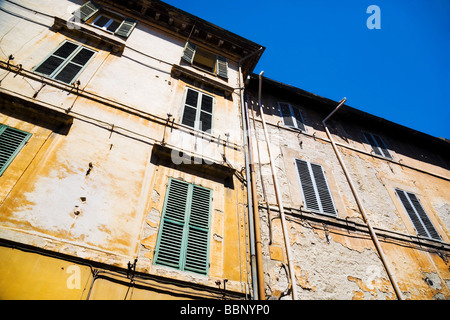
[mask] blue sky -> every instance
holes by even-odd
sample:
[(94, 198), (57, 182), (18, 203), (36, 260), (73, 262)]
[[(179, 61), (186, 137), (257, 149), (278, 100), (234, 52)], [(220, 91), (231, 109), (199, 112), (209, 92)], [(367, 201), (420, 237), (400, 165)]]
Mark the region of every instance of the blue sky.
[[(258, 73), (263, 70), (267, 77), (337, 101), (347, 96), (347, 105), (428, 134), (450, 139), (450, 0), (342, 0), (338, 1), (320, 0), (229, 0), (225, 1), (203, 0), (164, 0), (172, 5), (264, 46), (266, 50), (254, 71)], [(368, 29), (366, 23), (371, 14), (366, 12), (370, 4), (380, 7), (381, 29)]]

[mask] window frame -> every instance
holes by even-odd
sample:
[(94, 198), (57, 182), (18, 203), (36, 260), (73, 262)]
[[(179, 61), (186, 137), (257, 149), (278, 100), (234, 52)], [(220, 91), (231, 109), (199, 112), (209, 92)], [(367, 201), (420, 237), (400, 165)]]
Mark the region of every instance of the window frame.
[[(393, 157), (388, 147), (385, 142), (380, 135), (374, 134), (366, 131), (362, 131), (362, 133), (366, 142), (372, 149), (375, 155), (388, 159), (393, 159)], [(368, 136), (375, 143), (373, 144), (369, 141)], [(375, 148), (377, 148), (377, 149), (380, 154), (377, 154), (377, 152)], [(386, 150), (387, 154), (387, 155), (384, 153), (386, 152), (382, 150)], [(380, 146), (380, 141), (381, 143), (384, 146)]]
[[(184, 47), (183, 52), (182, 59), (187, 62), (193, 67), (213, 75), (224, 79), (228, 81), (228, 73), (229, 67), (227, 58), (223, 56), (218, 54), (202, 48), (195, 44), (189, 41), (187, 41)], [(214, 64), (214, 70), (212, 71), (196, 64), (195, 63), (195, 57), (198, 51), (204, 52), (206, 55), (210, 55), (211, 57), (215, 57)]]
[[(284, 126), (292, 128), (297, 129), (303, 132), (306, 132), (306, 127), (302, 113), (300, 109), (298, 108), (293, 107), (291, 103), (279, 101), (277, 103), (278, 110), (283, 122)], [(285, 115), (283, 114), (281, 104), (285, 104), (288, 106), (291, 119), (293, 123), (293, 125), (286, 124), (285, 119)], [(298, 111), (300, 118), (301, 119), (297, 119), (297, 116), (295, 115), (294, 108)], [(298, 127), (298, 121), (302, 122), (303, 128)]]
[[(214, 116), (215, 104), (216, 100), (214, 96), (195, 89), (191, 87), (186, 87), (183, 98), (183, 108), (180, 119), (180, 123), (192, 129), (206, 133), (213, 134), (214, 124)], [(198, 93), (196, 109), (196, 113), (194, 123), (194, 127), (183, 123), (184, 116), (186, 111), (186, 102), (189, 89)], [(207, 113), (211, 115), (211, 127), (209, 130), (209, 132), (199, 128), (199, 127), (202, 122), (200, 121), (201, 117), (201, 112)], [(212, 98), (212, 108), (211, 113), (201, 110), (201, 106), (202, 98), (204, 95)], [(188, 105), (191, 107), (193, 106)]]
[[(303, 198), (304, 205), (307, 210), (321, 214), (333, 217), (338, 217), (338, 210), (331, 191), (330, 185), (326, 176), (323, 166), (318, 164), (307, 161), (302, 159), (294, 158), (294, 164), (296, 168), (299, 183)], [(298, 165), (298, 161), (305, 162), (307, 165), (309, 177), (311, 181), (315, 197), (316, 202), (318, 209), (311, 208), (309, 207), (306, 199), (310, 197), (305, 194), (305, 193), (300, 172)], [(320, 167), (322, 175), (325, 185), (327, 189), (328, 196), (330, 197), (332, 208), (333, 206), (334, 213), (326, 212), (324, 210), (321, 197), (317, 183), (316, 178), (313, 171), (312, 165)]]
[[(121, 21), (111, 16), (106, 13), (100, 12), (96, 14), (94, 14), (92, 22), (88, 22), (89, 24), (106, 32), (113, 34), (119, 29), (124, 19), (125, 18), (121, 17)], [(105, 23), (105, 25), (101, 27), (95, 23), (102, 17), (109, 19), (107, 23)], [(107, 29), (113, 22), (117, 22), (118, 24), (117, 28), (113, 31)]]
[(3, 166), (0, 167), (0, 178), (6, 170), (17, 156), (29, 140), (32, 135), (31, 133), (11, 127), (7, 125), (1, 124), (0, 125), (0, 140), (2, 135), (7, 129), (8, 129), (25, 134), (25, 135), (22, 140), (9, 157), (8, 159)]
[[(396, 194), (402, 205), (402, 206), (414, 228), (418, 236), (433, 240), (442, 241), (442, 238), (438, 231), (431, 220), (428, 214), (425, 210), (419, 198), (415, 193), (403, 190), (398, 188), (394, 188)], [(413, 210), (414, 217), (411, 216), (411, 214), (406, 206), (399, 193), (401, 192), (408, 202), (409, 207)], [(411, 196), (415, 197), (419, 206), (423, 213), (418, 212), (416, 207), (413, 202)], [(423, 214), (428, 221), (430, 226), (427, 226), (427, 223), (422, 216)], [(432, 236), (432, 232), (436, 233), (437, 237)], [(418, 229), (422, 228), (425, 234)], [(416, 224), (419, 223), (419, 225)]]
[[(38, 64), (32, 69), (33, 72), (62, 83), (72, 85), (84, 70), (87, 66), (94, 58), (98, 52), (84, 45), (69, 40), (65, 40), (49, 54)], [(70, 82), (66, 82), (61, 80), (55, 79), (59, 74), (70, 62), (78, 66), (81, 66), (81, 68), (75, 75)], [(36, 71), (42, 65), (52, 56), (54, 56), (60, 59), (64, 59), (64, 61), (49, 75)], [(82, 49), (86, 49), (94, 53), (85, 64), (81, 65), (71, 61)], [(66, 44), (66, 43), (70, 43), (76, 45), (77, 47), (68, 57), (64, 58), (54, 55), (60, 48)]]
[[(155, 265), (168, 267), (185, 272), (194, 272), (192, 273), (208, 276), (210, 264), (210, 245), (212, 213), (212, 198), (213, 190), (191, 183), (170, 177), (167, 184), (166, 193), (157, 238), (153, 262)], [(158, 260), (161, 253), (160, 251), (165, 224), (170, 224), (168, 223), (182, 225), (183, 224), (178, 262), (162, 262)], [(187, 193), (186, 204), (184, 211), (184, 222), (174, 220), (167, 216), (168, 204), (170, 192), (174, 181), (186, 185), (188, 189)], [(193, 230), (198, 230), (206, 232), (206, 244), (202, 244), (207, 247), (203, 261), (204, 265), (204, 270), (196, 269), (191, 266), (186, 266), (189, 247), (189, 244), (194, 245), (199, 245), (194, 241), (189, 243), (189, 233)], [(195, 221), (191, 223), (192, 209), (193, 208), (192, 203), (194, 188), (209, 191), (208, 207), (209, 206), (207, 227), (200, 227), (195, 225)]]

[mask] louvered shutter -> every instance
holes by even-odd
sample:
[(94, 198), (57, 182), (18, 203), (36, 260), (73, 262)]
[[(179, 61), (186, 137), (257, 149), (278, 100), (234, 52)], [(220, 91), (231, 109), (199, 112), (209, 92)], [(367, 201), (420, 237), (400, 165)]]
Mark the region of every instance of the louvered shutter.
[(209, 255), (208, 257), (209, 239), (210, 211), (211, 199), (211, 191), (194, 185), (192, 187), (192, 197), (189, 218), (188, 232), (186, 254), (185, 265), (184, 269), (202, 274), (207, 274), (209, 265)]
[(127, 19), (124, 19), (119, 27), (116, 31), (115, 34), (123, 37), (128, 38), (131, 33), (134, 29), (137, 23), (137, 21), (133, 19), (129, 18), (125, 18)]
[(380, 149), (380, 150), (384, 157), (391, 158), (393, 158), (392, 157), (389, 152), (386, 146), (381, 138), (382, 137), (376, 136), (378, 135), (373, 135), (373, 137), (375, 141)]
[(310, 163), (302, 160), (296, 159), (296, 163), (306, 207), (306, 209), (320, 212), (328, 214), (335, 215), (336, 211), (330, 191), (322, 167), (319, 165)]
[(293, 110), (297, 128), (303, 131), (306, 131), (305, 128), (303, 120), (303, 118), (299, 109), (294, 107), (292, 107)]
[(308, 210), (314, 210), (319, 211), (319, 207), (316, 192), (314, 187), (313, 180), (311, 177), (308, 164), (306, 161), (296, 159), (297, 168), (304, 197), (305, 204)]
[(228, 65), (227, 58), (223, 57), (224, 56), (217, 55), (217, 75), (224, 78), (228, 78)]
[(289, 104), (285, 103), (279, 102), (279, 106), (284, 125), (287, 126), (291, 127), (295, 127), (291, 113)]
[(76, 17), (79, 17), (81, 21), (85, 22), (87, 20), (95, 14), (101, 9), (101, 6), (96, 3), (93, 1), (88, 1), (88, 2), (84, 4), (77, 10), (73, 13)]
[(159, 234), (158, 241), (155, 253), (155, 263), (161, 265), (169, 266), (181, 270), (194, 272), (207, 275), (209, 267), (209, 236), (211, 204), (211, 190), (181, 181), (170, 179), (163, 212), (163, 216)]
[(323, 169), (320, 165), (310, 164), (312, 173), (313, 174), (317, 191), (320, 201), (321, 211), (325, 213), (332, 214), (336, 214), (333, 202), (327, 182), (324, 174)]
[(398, 189), (395, 190), (402, 203), (414, 226), (419, 236), (421, 236), (435, 239), (440, 240), (441, 238), (436, 230), (422, 206), (419, 200), (415, 194)]
[(4, 174), (3, 173), (26, 143), (31, 135), (30, 133), (29, 133), (12, 128), (6, 126), (0, 125), (0, 175)]
[(189, 63), (192, 64), (197, 46), (194, 44), (188, 41), (187, 42), (185, 46), (184, 51), (182, 58)]
[(380, 155), (381, 156), (383, 155), (377, 145), (372, 135), (367, 133), (363, 133), (367, 141), (371, 146), (376, 155)]
[(189, 186), (187, 183), (172, 179), (170, 179), (164, 206), (163, 218), (157, 246), (156, 250), (155, 263), (162, 265), (170, 266), (179, 269), (182, 267), (182, 253), (184, 245), (184, 239), (185, 219), (188, 202), (188, 192)]

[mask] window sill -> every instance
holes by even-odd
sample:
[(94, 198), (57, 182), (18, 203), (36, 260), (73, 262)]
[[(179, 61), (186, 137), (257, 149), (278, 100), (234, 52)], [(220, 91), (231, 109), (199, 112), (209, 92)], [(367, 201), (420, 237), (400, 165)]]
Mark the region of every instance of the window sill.
[(233, 88), (216, 80), (212, 79), (198, 73), (193, 70), (174, 64), (171, 71), (172, 76), (177, 78), (182, 75), (188, 78), (198, 82), (203, 83), (209, 86), (224, 92), (225, 97), (231, 97), (232, 91), (233, 93)]
[(67, 33), (72, 34), (79, 37), (86, 37), (91, 39), (95, 42), (98, 42), (100, 39), (100, 44), (109, 47), (113, 54), (121, 54), (124, 50), (125, 46), (125, 42), (121, 39), (117, 39), (116, 36), (96, 27), (82, 23), (67, 20), (57, 17), (55, 17), (53, 28), (58, 31)]

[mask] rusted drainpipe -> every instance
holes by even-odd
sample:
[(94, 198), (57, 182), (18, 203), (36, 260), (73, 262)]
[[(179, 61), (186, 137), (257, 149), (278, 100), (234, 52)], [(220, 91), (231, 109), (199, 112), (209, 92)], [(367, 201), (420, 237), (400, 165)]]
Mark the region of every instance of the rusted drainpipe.
[(363, 218), (366, 223), (375, 246), (384, 266), (398, 299), (403, 300), (402, 294), (396, 282), (390, 269), (389, 265), (386, 260), (384, 253), (379, 242), (376, 234), (370, 223), (356, 189), (353, 183), (341, 156), (333, 139), (330, 133), (326, 124), (326, 121), (346, 102), (346, 98), (343, 98), (338, 105), (322, 122), (326, 132), (341, 166), (348, 181), (353, 194), (355, 198), (360, 211)]
[(275, 191), (277, 203), (279, 208), (280, 217), (282, 224), (283, 235), (286, 248), (286, 252), (288, 263), (288, 267), (290, 275), (290, 279), (292, 288), (292, 299), (296, 300), (298, 299), (296, 287), (296, 283), (294, 269), (294, 264), (292, 259), (292, 255), (289, 236), (285, 218), (283, 205), (282, 198), (280, 193), (276, 171), (273, 160), (272, 153), (268, 136), (264, 114), (261, 101), (261, 96), (262, 78), (264, 71), (259, 74), (259, 88), (258, 101), (263, 128), (268, 151), (269, 159)]

